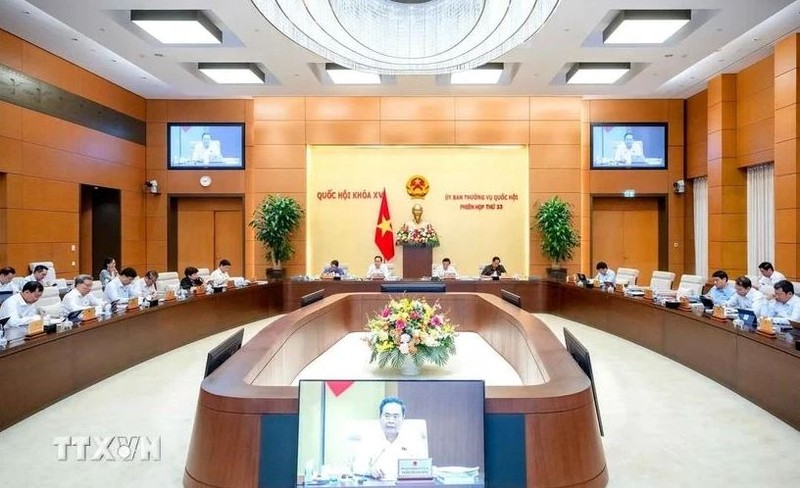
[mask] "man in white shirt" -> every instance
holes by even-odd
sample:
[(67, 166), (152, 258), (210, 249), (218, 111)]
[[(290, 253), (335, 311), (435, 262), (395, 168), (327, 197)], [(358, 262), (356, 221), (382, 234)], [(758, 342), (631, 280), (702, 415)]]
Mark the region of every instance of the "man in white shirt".
[(605, 262), (601, 261), (596, 264), (596, 269), (598, 273), (595, 278), (595, 281), (601, 284), (606, 283), (615, 283), (616, 276), (614, 271), (610, 270)]
[(48, 267), (40, 264), (35, 266), (32, 274), (25, 277), (25, 282), (34, 281), (38, 282), (45, 286), (49, 286), (49, 284), (46, 280), (47, 272), (48, 274), (49, 269)]
[(205, 163), (222, 161), (223, 158), (221, 154), (220, 141), (213, 141), (210, 133), (203, 133), (199, 142), (195, 146), (193, 152), (192, 161)]
[(6, 292), (19, 293), (19, 289), (13, 281), (16, 272), (14, 268), (10, 267), (5, 267), (0, 270), (0, 292)]
[(61, 303), (61, 311), (66, 315), (72, 312), (85, 309), (91, 307), (95, 307), (103, 304), (103, 302), (91, 293), (92, 286), (94, 281), (92, 275), (82, 274), (76, 277), (74, 281), (74, 288), (65, 295)]
[(761, 275), (758, 281), (754, 286), (760, 291), (765, 294), (770, 294), (776, 283), (786, 279), (782, 273), (776, 271), (771, 262), (762, 262), (759, 266), (759, 271)]
[(402, 429), (403, 422), (405, 418), (405, 404), (400, 398), (390, 396), (383, 399), (379, 407), (379, 421), (381, 430), (374, 435), (363, 438), (353, 463), (353, 471), (358, 474), (381, 480), (397, 480), (398, 459), (419, 459), (427, 457), (427, 446), (422, 446), (420, 439), (415, 439), (406, 431)]
[(778, 281), (774, 286), (774, 291), (775, 297), (768, 307), (763, 307), (761, 316), (774, 317), (780, 317), (795, 321), (800, 321), (800, 297), (794, 296), (794, 288), (792, 283), (786, 280)]
[(752, 310), (758, 316), (765, 301), (764, 295), (753, 287), (750, 279), (746, 276), (741, 276), (735, 280), (735, 293), (723, 304), (727, 307)]
[(107, 301), (111, 303), (119, 301), (127, 301), (129, 298), (134, 296), (131, 292), (130, 285), (137, 276), (136, 270), (130, 267), (126, 267), (113, 279), (105, 286), (105, 296)]
[(614, 161), (623, 164), (630, 165), (633, 163), (640, 163), (644, 161), (643, 146), (641, 141), (634, 141), (634, 135), (629, 132), (624, 135), (623, 141), (618, 144), (615, 151)]
[(144, 298), (151, 299), (157, 295), (156, 283), (158, 279), (158, 272), (154, 270), (148, 270), (143, 276), (136, 279), (133, 282), (130, 286), (131, 293), (131, 297), (135, 296)]
[(5, 300), (0, 308), (0, 318), (9, 318), (3, 328), (5, 338), (9, 341), (22, 339), (28, 331), (29, 324), (38, 318), (36, 303), (42, 295), (44, 288), (41, 283), (35, 281), (31, 281), (24, 284), (21, 292)]
[(210, 275), (208, 280), (215, 286), (221, 286), (227, 284), (228, 280), (230, 280), (229, 272), (231, 265), (230, 261), (226, 259), (222, 259), (219, 263), (219, 267), (213, 271)]
[(385, 278), (389, 276), (389, 271), (387, 265), (383, 261), (383, 257), (377, 254), (374, 258), (374, 262), (369, 267), (365, 276), (369, 279), (381, 279)]
[(455, 267), (451, 263), (450, 258), (443, 258), (441, 265), (437, 266), (434, 271), (433, 275), (439, 278), (458, 278), (458, 273)]

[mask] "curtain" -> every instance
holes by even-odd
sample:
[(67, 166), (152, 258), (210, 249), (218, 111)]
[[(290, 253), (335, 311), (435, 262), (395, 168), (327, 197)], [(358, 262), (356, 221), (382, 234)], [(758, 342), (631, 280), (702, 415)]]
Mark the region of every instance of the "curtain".
[(693, 179), (694, 225), (695, 267), (695, 274), (704, 277), (708, 277), (708, 244), (709, 240), (708, 229), (708, 181), (706, 177)]
[(774, 227), (774, 164), (765, 164), (747, 168), (747, 260), (748, 272), (757, 275), (757, 265), (765, 260), (774, 264), (774, 250), (775, 246)]

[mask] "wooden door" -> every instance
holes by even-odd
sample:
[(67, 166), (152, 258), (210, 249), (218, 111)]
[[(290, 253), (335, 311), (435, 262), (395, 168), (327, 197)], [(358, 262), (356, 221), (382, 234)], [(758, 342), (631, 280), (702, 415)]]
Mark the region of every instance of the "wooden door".
[(224, 258), (232, 262), (229, 274), (232, 276), (243, 276), (243, 211), (214, 211), (214, 262), (217, 263)]
[(622, 267), (639, 269), (638, 285), (648, 285), (653, 271), (659, 269), (660, 221), (660, 207), (658, 198), (603, 198), (593, 198), (592, 207), (592, 270), (597, 261), (605, 261), (612, 270)]
[(232, 262), (230, 276), (242, 276), (244, 267), (243, 258), (244, 224), (242, 199), (237, 197), (225, 198), (186, 198), (178, 199), (177, 220), (177, 271), (181, 274), (186, 266), (215, 269), (222, 258), (227, 259)]

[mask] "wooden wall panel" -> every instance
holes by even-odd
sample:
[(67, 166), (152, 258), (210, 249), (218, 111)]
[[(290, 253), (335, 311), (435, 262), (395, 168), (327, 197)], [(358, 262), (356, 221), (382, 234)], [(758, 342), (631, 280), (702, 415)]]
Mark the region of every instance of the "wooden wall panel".
[(172, 122), (240, 122), (245, 119), (246, 105), (245, 100), (169, 100), (167, 103), (167, 119)]
[(298, 144), (296, 145), (259, 145), (253, 146), (252, 157), (248, 157), (248, 169), (254, 169), (281, 168), (294, 168), (305, 169), (306, 146)]
[(774, 89), (774, 59), (772, 55), (743, 70), (736, 75), (736, 141), (736, 155), (739, 167), (760, 164), (774, 160), (775, 117), (774, 102), (775, 98)]
[[(0, 170), (12, 184), (2, 204), (10, 206), (0, 224), (4, 255), (2, 265), (10, 264), (22, 272), (27, 270), (27, 263), (38, 260), (53, 260), (59, 277), (71, 279), (83, 268), (81, 261), (89, 258), (91, 249), (80, 249), (80, 184), (92, 184), (123, 190), (123, 194), (132, 192), (138, 197), (145, 177), (145, 147), (31, 110), (0, 101)], [(136, 118), (145, 119), (146, 103), (143, 99), (91, 73), (5, 32), (0, 31), (0, 62), (31, 76)], [(122, 262), (132, 258), (143, 264), (145, 240), (143, 203), (136, 213), (124, 208), (121, 216), (128, 232), (137, 233), (129, 255), (123, 242)]]
[(457, 97), (455, 100), (455, 119), (463, 121), (489, 120), (504, 121), (511, 120), (524, 121), (528, 122), (530, 112), (529, 99), (526, 97)]
[(321, 120), (330, 121), (373, 121), (379, 119), (380, 115), (380, 99), (377, 97), (310, 97), (306, 99), (305, 107), (306, 111), (305, 117), (306, 121), (317, 121)]
[[(211, 170), (205, 171), (199, 170), (193, 171), (176, 171), (168, 172), (166, 184), (160, 191), (178, 194), (198, 194), (209, 195), (232, 194), (243, 194), (245, 191), (245, 176), (244, 171), (228, 170)], [(205, 187), (201, 186), (199, 181), (202, 176), (210, 176), (212, 180), (211, 186)]]
[(344, 121), (329, 120), (325, 121), (308, 121), (306, 124), (306, 143), (317, 145), (331, 145), (335, 144), (348, 145), (372, 145), (379, 144), (380, 140), (380, 125), (378, 121)]
[(426, 120), (419, 121), (385, 121), (381, 123), (381, 134), (380, 143), (388, 145), (438, 144), (455, 144), (455, 122), (451, 120), (444, 121)]
[(577, 121), (581, 120), (582, 102), (579, 97), (531, 97), (529, 106), (531, 120), (568, 120)]
[(708, 130), (707, 126), (708, 112), (708, 105), (707, 90), (703, 91), (686, 100), (686, 178), (695, 178), (707, 175), (707, 144)]
[(528, 144), (529, 138), (529, 123), (526, 121), (486, 121), (482, 120), (472, 121), (461, 121), (459, 120), (455, 122), (455, 144), (474, 145)]
[(302, 97), (263, 97), (257, 99), (257, 103), (254, 103), (254, 120), (305, 120), (305, 108), (306, 98)]
[(530, 123), (530, 143), (534, 145), (539, 144), (554, 144), (579, 145), (581, 141), (581, 126), (573, 121), (537, 121)]
[(452, 97), (381, 97), (380, 118), (385, 121), (397, 120), (410, 121), (451, 121), (455, 119), (455, 99)]

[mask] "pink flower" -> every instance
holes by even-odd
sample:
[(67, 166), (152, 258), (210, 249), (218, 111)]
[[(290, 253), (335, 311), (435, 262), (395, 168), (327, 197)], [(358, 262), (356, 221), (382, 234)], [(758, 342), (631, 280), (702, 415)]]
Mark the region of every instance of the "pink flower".
[(399, 330), (404, 330), (406, 326), (406, 323), (401, 319), (396, 321), (395, 328)]
[(430, 323), (432, 324), (430, 325), (437, 327), (442, 325), (442, 320), (440, 315), (434, 315), (431, 319)]
[(382, 312), (381, 315), (385, 318), (389, 316), (391, 312), (389, 308), (387, 307), (385, 307)]

